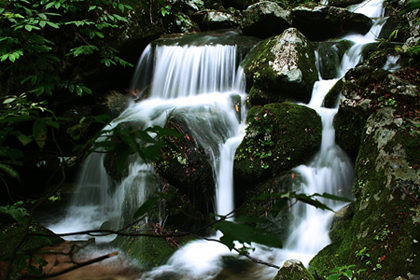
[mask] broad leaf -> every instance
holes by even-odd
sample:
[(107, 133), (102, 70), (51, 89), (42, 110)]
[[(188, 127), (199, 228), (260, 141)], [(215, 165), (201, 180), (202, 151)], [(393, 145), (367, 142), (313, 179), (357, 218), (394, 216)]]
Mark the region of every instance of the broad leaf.
[(38, 119), (34, 122), (33, 126), (32, 131), (33, 129), (33, 138), (34, 140), (37, 144), (41, 151), (43, 149), (47, 136), (47, 127), (46, 123), (39, 119)]
[(151, 210), (160, 198), (158, 197), (151, 197), (140, 206), (136, 211), (133, 217), (136, 219), (144, 215)]

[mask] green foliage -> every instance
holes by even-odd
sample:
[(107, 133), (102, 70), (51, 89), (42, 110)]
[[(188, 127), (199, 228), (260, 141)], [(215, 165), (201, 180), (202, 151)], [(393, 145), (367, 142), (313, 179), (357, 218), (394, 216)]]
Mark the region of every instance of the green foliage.
[(357, 280), (357, 277), (366, 269), (360, 269), (356, 271), (356, 269), (355, 271), (356, 265), (345, 265), (347, 266), (337, 267), (332, 270), (331, 271), (332, 274), (329, 275), (327, 279), (328, 280), (336, 280), (341, 278), (342, 277), (346, 277), (347, 279), (356, 280)]
[[(57, 87), (67, 89), (72, 93), (75, 88), (78, 95), (91, 92), (83, 85), (68, 81), (59, 76), (57, 71), (65, 61), (66, 56), (78, 57), (85, 55), (97, 54), (103, 59), (99, 60), (107, 66), (119, 64), (124, 66), (131, 65), (117, 56), (117, 51), (103, 43), (101, 39), (109, 35), (112, 29), (118, 28), (120, 24), (129, 22), (123, 15), (123, 12), (133, 9), (128, 5), (115, 1), (94, 0), (87, 3), (80, 1), (57, 0), (29, 1), (25, 0), (9, 1), (2, 1), (0, 8), (0, 42), (2, 42), (0, 49), (0, 62), (2, 62), (7, 76), (13, 74), (22, 74), (21, 85), (30, 80), (30, 90), (38, 96), (45, 93), (51, 95)], [(75, 37), (60, 47), (56, 45), (57, 37), (57, 32), (73, 33)]]
[[(59, 120), (49, 106), (45, 100), (57, 92), (80, 96), (93, 93), (87, 85), (80, 82), (80, 77), (70, 75), (65, 67), (70, 63), (77, 64), (83, 63), (87, 56), (106, 66), (116, 65), (133, 66), (117, 56), (117, 50), (109, 46), (110, 38), (116, 29), (130, 21), (125, 15), (132, 9), (129, 5), (116, 1), (95, 0), (87, 2), (83, 1), (61, 0), (44, 0), (40, 1), (26, 0), (6, 0), (0, 2), (0, 68), (2, 73), (0, 77), (1, 92), (0, 119), (0, 177), (10, 177), (19, 180), (19, 175), (13, 166), (22, 164), (21, 160), (24, 156), (24, 150), (43, 150), (51, 131), (59, 128)], [(69, 131), (76, 141), (80, 136), (80, 129), (75, 128)], [(84, 120), (85, 127), (95, 120)]]
[(0, 212), (3, 213), (8, 214), (14, 218), (18, 223), (22, 224), (26, 224), (29, 214), (26, 208), (24, 206), (23, 208), (23, 203), (24, 202), (20, 201), (12, 205), (0, 206)]
[[(16, 140), (21, 143), (21, 147), (26, 146), (34, 141), (40, 150), (42, 150), (46, 142), (48, 131), (48, 127), (59, 128), (58, 119), (53, 112), (45, 107), (46, 102), (33, 102), (28, 99), (25, 93), (18, 96), (7, 96), (0, 99), (3, 100), (0, 110), (0, 125), (2, 129), (0, 133), (0, 177), (6, 176), (18, 179), (20, 176), (12, 166), (22, 164), (20, 160), (24, 155), (23, 151), (15, 144)], [(22, 128), (22, 123), (31, 123), (32, 130), (24, 132)]]
[(106, 129), (101, 131), (94, 137), (87, 142), (83, 147), (88, 147), (87, 155), (98, 150), (116, 154), (116, 165), (117, 171), (120, 175), (126, 167), (126, 161), (129, 155), (136, 153), (145, 161), (147, 162), (160, 160), (162, 156), (161, 148), (165, 146), (170, 146), (175, 151), (180, 152), (180, 149), (166, 138), (162, 136), (182, 137), (183, 135), (172, 129), (165, 129), (158, 126), (150, 127), (144, 130), (138, 129), (132, 126), (124, 127), (121, 123), (112, 129)]
[(403, 10), (400, 11), (400, 14), (404, 14), (420, 8), (420, 0), (410, 0), (408, 1), (407, 1), (406, 5)]

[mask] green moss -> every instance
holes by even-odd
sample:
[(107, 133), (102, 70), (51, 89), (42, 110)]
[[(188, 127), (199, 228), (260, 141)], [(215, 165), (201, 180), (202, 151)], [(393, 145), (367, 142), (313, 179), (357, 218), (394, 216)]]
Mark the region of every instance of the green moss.
[(158, 236), (154, 237), (141, 236), (139, 237), (130, 237), (118, 236), (112, 243), (118, 246), (129, 255), (134, 258), (138, 260), (142, 265), (144, 269), (150, 269), (157, 266), (164, 264), (179, 247), (184, 245), (192, 239), (190, 237), (174, 238), (159, 238)]
[(338, 104), (340, 94), (342, 93), (344, 83), (342, 79), (339, 79), (336, 83), (328, 92), (324, 98), (323, 105), (323, 107), (330, 108), (336, 108)]
[(420, 273), (418, 252), (420, 248), (418, 241), (420, 237), (419, 211), (417, 210), (420, 185), (416, 169), (412, 168), (407, 160), (409, 154), (412, 153), (417, 156), (415, 149), (415, 137), (406, 131), (395, 133), (398, 129), (394, 117), (395, 110), (383, 108), (369, 119), (367, 129), (363, 132), (364, 136), (355, 166), (356, 180), (354, 187), (354, 192), (356, 199), (355, 214), (347, 231), (339, 233), (344, 237), (336, 242), (341, 245), (334, 244), (334, 252), (330, 252), (326, 249), (322, 250), (311, 263), (314, 269), (321, 271), (326, 264), (326, 256), (331, 257), (335, 266), (354, 265), (356, 270), (365, 269), (360, 276), (361, 279), (394, 279), (398, 276), (406, 276), (409, 272), (415, 274)]
[(294, 260), (287, 260), (274, 278), (273, 280), (313, 280), (315, 279), (310, 273), (304, 266), (303, 264), (298, 261)]
[[(242, 63), (247, 82), (247, 92), (250, 93), (249, 98), (251, 105), (261, 105), (271, 103), (278, 103), (287, 100), (296, 100), (304, 102), (309, 102), (311, 96), (313, 85), (318, 78), (318, 74), (315, 65), (315, 58), (312, 43), (305, 38), (300, 32), (293, 28), (289, 28), (280, 35), (269, 38), (257, 45), (247, 56)], [(288, 70), (283, 69), (287, 66)]]
[(278, 176), (294, 167), (307, 161), (320, 147), (322, 128), (321, 120), (318, 114), (313, 110), (307, 107), (291, 103), (277, 103), (273, 104), (268, 104), (258, 109), (251, 109), (252, 118), (247, 129), (246, 135), (236, 151), (234, 163), (234, 170), (235, 182), (241, 185), (241, 192), (245, 189), (253, 189), (256, 182), (263, 182), (271, 178)]

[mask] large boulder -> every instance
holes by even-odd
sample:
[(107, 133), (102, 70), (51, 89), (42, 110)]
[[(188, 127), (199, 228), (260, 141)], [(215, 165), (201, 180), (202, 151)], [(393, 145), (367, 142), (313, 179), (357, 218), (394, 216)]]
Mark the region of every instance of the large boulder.
[(197, 145), (193, 132), (190, 130), (185, 118), (178, 114), (174, 114), (167, 122), (166, 128), (176, 129), (186, 135), (181, 138), (169, 137), (169, 140), (179, 147), (181, 151), (175, 151), (169, 146), (164, 147), (162, 150), (164, 157), (162, 160), (155, 163), (155, 171), (170, 184), (177, 188), (181, 194), (185, 195), (191, 203), (205, 214), (212, 208), (213, 199), (215, 192), (215, 183), (213, 177), (212, 167), (207, 156), (204, 148)]
[(249, 115), (249, 124), (246, 130), (246, 134), (242, 142), (237, 149), (234, 160), (234, 173), (235, 191), (238, 195), (237, 199), (243, 202), (247, 193), (252, 191), (256, 184), (281, 175), (292, 168), (304, 163), (319, 150), (321, 142), (322, 126), (320, 117), (314, 110), (304, 106), (291, 103), (273, 103), (260, 107), (255, 107), (250, 110)]
[(396, 107), (407, 108), (418, 105), (419, 89), (411, 83), (399, 77), (409, 77), (412, 69), (403, 69), (396, 73), (392, 74), (387, 71), (366, 66), (360, 66), (347, 72), (343, 79), (342, 92), (344, 97), (340, 101), (339, 109), (334, 119), (335, 137), (338, 145), (355, 158), (357, 156), (363, 129), (367, 119), (372, 113), (382, 107)]
[(315, 82), (318, 78), (315, 62), (315, 56), (312, 43), (295, 28), (289, 28), (280, 35), (267, 39), (253, 49), (244, 60), (242, 64), (246, 77), (247, 89), (251, 105), (262, 105), (270, 103), (282, 102), (286, 100), (298, 101), (308, 103), (311, 97), (312, 89)]
[(295, 27), (307, 37), (310, 41), (322, 41), (337, 37), (343, 34), (353, 32), (365, 34), (369, 31), (372, 25), (372, 20), (364, 15), (362, 14), (350, 12), (349, 10), (342, 8), (327, 6), (317, 6), (312, 8), (304, 7), (299, 7), (295, 8), (291, 11), (293, 16), (293, 27)]
[(268, 1), (262, 1), (250, 6), (242, 12), (243, 15), (242, 32), (246, 35), (254, 36), (258, 38), (265, 39), (271, 36), (277, 35), (281, 33), (286, 29), (290, 27), (292, 22), (292, 16), (290, 12), (285, 10), (280, 7), (277, 3)]
[(232, 9), (222, 11), (210, 10), (204, 10), (200, 11), (192, 16), (192, 17), (197, 23), (202, 31), (224, 29), (235, 29), (240, 27), (242, 21), (242, 17), (241, 13), (237, 10), (230, 8)]

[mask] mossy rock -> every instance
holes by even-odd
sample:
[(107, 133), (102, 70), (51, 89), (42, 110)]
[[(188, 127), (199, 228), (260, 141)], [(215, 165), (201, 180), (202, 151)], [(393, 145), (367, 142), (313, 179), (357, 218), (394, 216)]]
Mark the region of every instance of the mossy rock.
[[(120, 235), (111, 243), (120, 248), (130, 256), (139, 261), (143, 269), (147, 270), (164, 264), (180, 246), (185, 245), (188, 241), (193, 240), (189, 237), (175, 238), (168, 238), (143, 236), (133, 237)], [(144, 232), (147, 234), (152, 234), (152, 232)]]
[(406, 277), (410, 274), (420, 274), (420, 257), (418, 253), (420, 249), (420, 212), (418, 208), (420, 193), (420, 165), (418, 144), (420, 139), (420, 129), (414, 124), (418, 122), (420, 115), (414, 111), (412, 117), (402, 117), (397, 108), (382, 107), (367, 120), (360, 150), (355, 165), (356, 181), (354, 187), (354, 192), (356, 199), (354, 216), (343, 238), (336, 243), (334, 249), (328, 248), (321, 251), (310, 264), (313, 270), (321, 271), (331, 263), (335, 266), (355, 265), (355, 270), (364, 269), (358, 278), (365, 279), (394, 279), (399, 276)]
[[(215, 234), (209, 229), (204, 227), (214, 221), (210, 216), (205, 213), (201, 207), (197, 208), (189, 199), (176, 188), (167, 184), (165, 186), (165, 191), (169, 197), (165, 202), (164, 206), (165, 220), (165, 228), (175, 231), (188, 232), (194, 231), (198, 234), (207, 235)], [(212, 208), (206, 210), (213, 213)]]
[(239, 146), (236, 151), (234, 162), (234, 180), (237, 192), (242, 194), (253, 190), (258, 182), (263, 182), (271, 178), (279, 176), (283, 173), (305, 162), (318, 151), (321, 143), (322, 126), (320, 117), (314, 110), (304, 106), (291, 103), (274, 103), (250, 110), (251, 114), (256, 114), (247, 128), (245, 137)]
[(343, 79), (342, 93), (344, 97), (340, 102), (338, 113), (336, 115), (333, 123), (336, 133), (335, 135), (336, 143), (354, 158), (357, 156), (363, 129), (367, 119), (371, 114), (381, 108), (386, 107), (396, 108), (402, 116), (408, 115), (415, 111), (420, 102), (419, 98), (420, 92), (418, 87), (403, 78), (407, 77), (411, 79), (410, 73), (417, 73), (414, 71), (403, 71), (391, 74), (389, 71), (378, 69), (365, 65), (360, 65), (355, 68), (348, 71)]
[(315, 65), (315, 57), (312, 43), (295, 28), (289, 28), (280, 35), (268, 38), (253, 49), (245, 58), (241, 64), (244, 70), (246, 78), (247, 90), (249, 93), (249, 100), (251, 105), (262, 105), (270, 103), (278, 103), (287, 100), (293, 100), (308, 103), (311, 97), (313, 85), (318, 78), (318, 74)]
[(179, 138), (171, 137), (166, 137), (181, 150), (176, 152), (170, 146), (162, 147), (163, 156), (162, 160), (155, 163), (155, 171), (170, 184), (178, 189), (181, 194), (185, 195), (192, 204), (204, 214), (208, 214), (209, 209), (212, 209), (212, 204), (215, 191), (215, 183), (213, 177), (212, 167), (206, 154), (204, 148), (198, 146), (193, 133), (189, 128), (186, 120), (178, 115), (174, 114), (167, 122), (165, 128), (170, 128), (175, 129), (184, 134), (184, 137)]
[(286, 260), (284, 264), (277, 274), (274, 278), (273, 280), (316, 280), (300, 261), (296, 260)]
[(339, 102), (339, 97), (343, 90), (343, 86), (344, 84), (343, 79), (339, 79), (335, 84), (328, 92), (325, 96), (323, 101), (322, 106), (328, 108), (335, 108), (338, 106)]
[(314, 43), (318, 52), (318, 61), (320, 70), (320, 74), (323, 79), (332, 79), (336, 78), (340, 76), (339, 70), (343, 56), (346, 50), (350, 48), (352, 44), (349, 40), (341, 40), (339, 41), (330, 41), (320, 42)]

